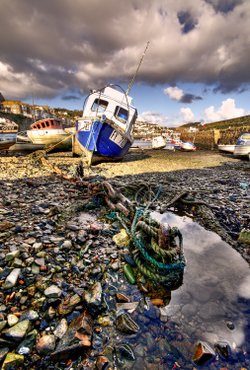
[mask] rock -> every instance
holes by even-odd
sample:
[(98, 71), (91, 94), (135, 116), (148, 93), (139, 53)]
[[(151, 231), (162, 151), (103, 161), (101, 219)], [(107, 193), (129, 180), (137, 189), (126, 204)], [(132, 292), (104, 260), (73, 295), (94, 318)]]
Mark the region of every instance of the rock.
[(20, 253), (20, 250), (17, 250), (10, 252), (6, 254), (5, 259), (6, 262), (10, 261), (17, 257), (19, 257)]
[(17, 348), (16, 352), (19, 354), (21, 354), (26, 355), (30, 353), (31, 349), (35, 346), (36, 342), (37, 333), (39, 333), (35, 329), (28, 333), (28, 334), (24, 339), (19, 345)]
[(113, 240), (117, 245), (121, 247), (125, 247), (129, 246), (130, 242), (130, 238), (125, 229), (121, 229), (119, 233), (113, 236)]
[(24, 361), (24, 356), (22, 355), (10, 352), (11, 353), (8, 353), (6, 357), (2, 366), (1, 370), (11, 370), (18, 369), (22, 368)]
[(92, 328), (93, 322), (91, 316), (85, 311), (84, 313), (75, 319), (71, 322), (66, 333), (64, 334), (55, 350), (51, 355), (51, 359), (54, 361), (63, 361), (76, 356), (79, 354), (83, 354), (85, 349), (91, 347), (91, 339), (93, 331)]
[(17, 316), (13, 314), (9, 314), (7, 317), (8, 324), (10, 327), (16, 324), (17, 324), (17, 323), (19, 320)]
[(9, 348), (7, 347), (2, 347), (4, 348), (0, 348), (0, 361), (1, 363), (9, 351)]
[(205, 342), (200, 341), (196, 346), (194, 354), (192, 359), (195, 364), (200, 366), (205, 364), (209, 361), (214, 358), (215, 354), (215, 353), (211, 347)]
[(81, 299), (78, 294), (76, 294), (74, 295), (68, 299), (66, 296), (66, 298), (59, 306), (58, 310), (60, 315), (65, 315), (73, 311), (74, 307), (81, 302)]
[(8, 289), (13, 287), (15, 286), (19, 276), (21, 272), (21, 269), (19, 268), (14, 268), (11, 272), (7, 277), (4, 284), (4, 288)]
[(72, 247), (72, 242), (69, 240), (65, 240), (61, 246), (62, 249), (71, 249)]
[(36, 349), (40, 355), (46, 355), (54, 351), (56, 344), (56, 338), (54, 335), (50, 334), (45, 334), (38, 339), (36, 345)]
[(139, 330), (140, 329), (138, 325), (137, 324), (128, 313), (122, 313), (116, 318), (115, 323), (117, 329), (124, 333), (129, 334), (137, 333)]
[(51, 286), (46, 289), (45, 289), (44, 293), (46, 297), (51, 298), (58, 298), (60, 297), (62, 293), (61, 289), (57, 286), (55, 285), (51, 285)]
[(6, 221), (1, 221), (0, 224), (0, 231), (4, 231), (9, 229), (15, 226), (12, 222)]
[(25, 312), (21, 315), (20, 320), (21, 321), (26, 320), (33, 321), (37, 321), (35, 320), (39, 319), (39, 315), (36, 311), (32, 310), (29, 310)]
[(238, 240), (241, 243), (250, 244), (250, 230), (242, 229), (239, 235)]
[(97, 358), (95, 365), (96, 369), (99, 370), (111, 369), (112, 368), (110, 364), (110, 362), (108, 358), (102, 355), (99, 355)]
[(83, 294), (83, 298), (84, 300), (88, 305), (88, 309), (89, 309), (92, 314), (92, 312), (95, 313), (100, 311), (103, 309), (102, 304), (102, 287), (100, 282), (97, 282), (92, 285), (92, 286), (88, 291)]
[(59, 338), (61, 339), (67, 331), (68, 327), (68, 324), (66, 319), (64, 317), (57, 326), (55, 330), (54, 331), (54, 335)]
[(29, 320), (25, 320), (20, 322), (10, 328), (6, 329), (2, 332), (2, 334), (5, 338), (10, 339), (15, 341), (19, 341), (23, 339), (26, 334), (30, 329), (31, 325)]

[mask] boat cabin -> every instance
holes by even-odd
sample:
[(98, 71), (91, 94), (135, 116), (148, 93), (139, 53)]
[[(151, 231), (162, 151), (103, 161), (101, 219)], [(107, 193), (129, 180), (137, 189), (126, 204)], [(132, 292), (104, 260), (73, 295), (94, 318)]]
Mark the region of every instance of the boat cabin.
[(88, 96), (85, 102), (85, 105), (83, 109), (83, 116), (80, 121), (83, 123), (82, 121), (86, 120), (86, 125), (89, 119), (89, 123), (90, 122), (97, 117), (102, 119), (106, 118), (114, 122), (122, 131), (126, 132), (130, 132), (132, 125), (134, 124), (137, 117), (137, 111), (132, 105), (131, 107), (132, 98), (114, 88), (115, 87), (108, 86), (103, 90), (97, 91)]
[(59, 119), (53, 118), (47, 118), (35, 122), (31, 125), (31, 129), (45, 130), (56, 129), (61, 129), (62, 127), (61, 121)]

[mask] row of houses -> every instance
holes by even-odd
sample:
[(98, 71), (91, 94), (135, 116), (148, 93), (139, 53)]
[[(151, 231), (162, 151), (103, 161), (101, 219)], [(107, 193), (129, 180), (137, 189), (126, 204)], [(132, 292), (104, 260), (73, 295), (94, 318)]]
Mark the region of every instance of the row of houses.
[[(27, 103), (24, 103), (18, 100), (5, 100), (5, 99), (0, 91), (0, 111), (7, 113), (18, 114), (22, 115), (25, 117), (30, 118), (33, 120), (38, 120), (51, 115), (57, 115), (58, 117), (58, 112), (57, 112), (52, 108), (46, 105), (31, 105)], [(67, 112), (65, 111), (60, 111), (59, 114), (60, 117), (65, 124), (71, 124), (71, 119), (65, 116), (67, 116)]]
[(52, 113), (50, 108), (48, 106), (32, 105), (25, 103), (22, 102), (18, 100), (5, 100), (5, 99), (1, 93), (0, 94), (0, 109), (2, 112), (16, 114), (20, 114), (26, 117), (32, 118), (34, 117), (39, 119), (43, 114), (45, 112)]

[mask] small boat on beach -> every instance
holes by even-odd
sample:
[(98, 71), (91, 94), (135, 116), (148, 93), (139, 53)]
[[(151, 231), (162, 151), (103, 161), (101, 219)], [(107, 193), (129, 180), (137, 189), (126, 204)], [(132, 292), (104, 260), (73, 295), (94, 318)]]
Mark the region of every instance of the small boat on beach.
[(234, 152), (233, 151), (234, 156), (244, 157), (248, 157), (250, 161), (250, 133), (244, 133), (242, 134), (241, 134), (236, 143), (235, 147)]
[(196, 150), (196, 146), (191, 142), (183, 142), (181, 145), (181, 150), (186, 151), (194, 151)]
[(234, 153), (235, 145), (236, 144), (218, 144), (218, 150), (224, 152), (230, 153), (232, 154)]
[(162, 136), (157, 136), (152, 139), (152, 149), (163, 149), (166, 145), (166, 141), (164, 137)]
[(73, 138), (72, 148), (73, 154), (79, 155), (84, 154), (89, 165), (95, 162), (106, 160), (121, 160), (127, 153), (133, 142), (133, 138), (132, 133), (135, 121), (137, 117), (137, 110), (131, 104), (133, 99), (122, 89), (116, 85), (108, 85), (102, 89), (95, 91), (88, 95), (84, 102), (83, 115), (76, 123), (76, 132)]
[(43, 144), (33, 144), (30, 140), (27, 135), (27, 131), (22, 131), (24, 132), (18, 132), (16, 138), (16, 143), (9, 147), (9, 152), (33, 152), (37, 150), (41, 150), (45, 147), (44, 146)]
[(0, 150), (8, 150), (10, 146), (12, 146), (16, 141), (16, 137), (18, 130), (18, 125), (14, 122), (4, 118), (0, 118)]
[[(53, 117), (48, 117), (50, 118), (45, 118), (37, 121), (32, 124), (31, 125), (29, 130), (27, 130), (27, 136), (28, 140), (34, 144), (38, 144), (46, 146), (50, 146), (57, 145), (62, 149), (69, 149), (71, 146), (71, 134), (65, 131), (63, 127), (60, 119)], [(22, 138), (24, 141), (24, 135), (19, 135), (19, 138)]]

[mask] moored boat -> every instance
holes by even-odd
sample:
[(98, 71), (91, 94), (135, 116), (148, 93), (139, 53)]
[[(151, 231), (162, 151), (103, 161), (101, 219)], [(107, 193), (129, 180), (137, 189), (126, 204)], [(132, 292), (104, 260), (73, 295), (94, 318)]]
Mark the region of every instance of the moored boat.
[(65, 149), (70, 148), (71, 144), (71, 137), (70, 133), (64, 130), (60, 119), (53, 117), (48, 117), (50, 118), (45, 118), (37, 121), (32, 124), (27, 132), (28, 139), (34, 144), (38, 144), (48, 146), (56, 145), (60, 146), (60, 149)]
[(244, 157), (248, 157), (250, 160), (250, 133), (244, 133), (242, 134), (241, 134), (236, 143), (234, 151), (234, 156)]
[(6, 150), (16, 142), (16, 137), (18, 130), (18, 125), (14, 122), (4, 118), (0, 118), (0, 150)]
[(196, 150), (196, 146), (191, 142), (183, 142), (181, 145), (181, 150), (186, 151), (194, 151)]
[(218, 150), (223, 152), (232, 153), (232, 154), (234, 153), (235, 145), (236, 144), (218, 144)]
[(73, 154), (85, 155), (89, 165), (94, 162), (106, 160), (120, 160), (126, 155), (133, 142), (133, 138), (132, 134), (135, 121), (137, 117), (137, 110), (132, 105), (132, 98), (117, 85), (108, 85), (102, 89), (95, 91), (88, 95), (85, 100), (82, 117), (76, 122), (76, 132), (73, 138), (72, 148)]
[(164, 137), (162, 136), (157, 136), (152, 139), (152, 149), (163, 149), (166, 145), (166, 141)]

